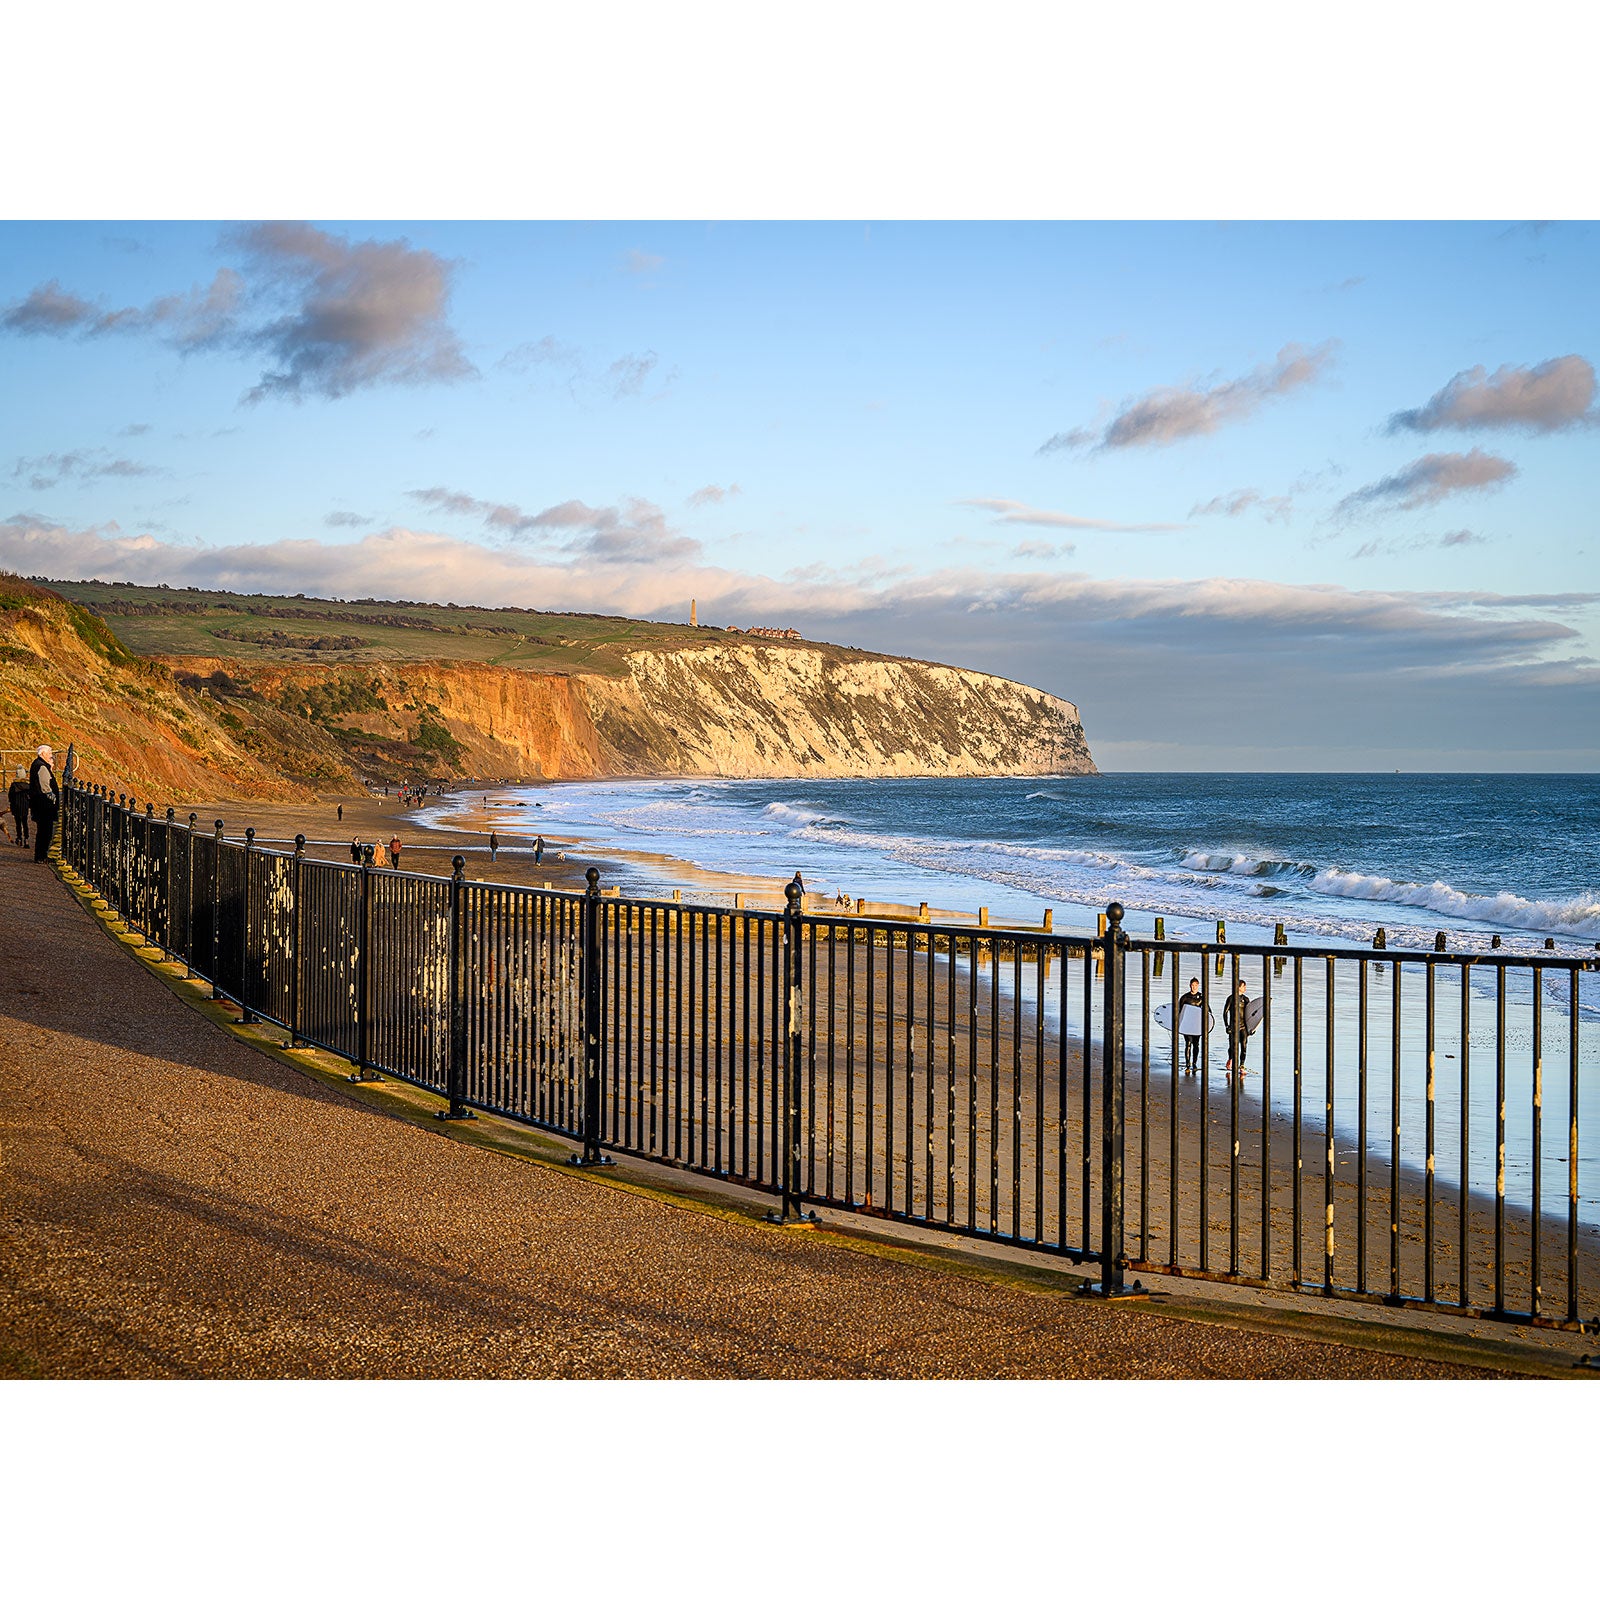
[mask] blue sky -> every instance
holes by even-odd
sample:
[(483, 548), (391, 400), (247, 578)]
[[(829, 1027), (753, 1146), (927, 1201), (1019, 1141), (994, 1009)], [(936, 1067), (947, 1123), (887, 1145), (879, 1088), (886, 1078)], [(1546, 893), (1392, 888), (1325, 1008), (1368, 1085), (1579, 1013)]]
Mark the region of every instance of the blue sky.
[(26, 572), (613, 611), (719, 622), (796, 624), (808, 635), (997, 670), (1073, 698), (1107, 767), (1594, 769), (1600, 762), (1595, 482), (1600, 236), (1587, 224), (427, 223), (326, 221), (302, 224), (0, 223), (0, 565)]

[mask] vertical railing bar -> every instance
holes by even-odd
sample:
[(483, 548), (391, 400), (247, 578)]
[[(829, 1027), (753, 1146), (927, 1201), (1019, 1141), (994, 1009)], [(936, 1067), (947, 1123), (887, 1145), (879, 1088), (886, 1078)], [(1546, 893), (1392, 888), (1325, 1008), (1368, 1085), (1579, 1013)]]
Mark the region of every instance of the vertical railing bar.
[(1470, 1305), (1470, 1274), (1469, 1229), (1471, 1197), (1470, 1166), (1470, 1001), (1469, 964), (1462, 962), (1458, 968), (1460, 991), (1460, 1067), (1459, 1134), (1460, 1150), (1458, 1206), (1459, 1240), (1459, 1283), (1458, 1304), (1463, 1307)]
[(1262, 959), (1263, 1002), (1262, 1043), (1261, 1047), (1263, 1079), (1261, 1101), (1261, 1220), (1260, 1275), (1263, 1280), (1271, 1280), (1271, 1204), (1272, 1196), (1271, 1127), (1273, 1118), (1271, 1088), (1272, 983), (1274, 960)]
[(1358, 1095), (1356, 1240), (1357, 1258), (1357, 1291), (1367, 1293), (1367, 1159), (1368, 1083), (1368, 963), (1362, 959), (1357, 962), (1358, 993), (1357, 1036), (1357, 1091)]
[(1092, 1121), (1092, 1002), (1095, 962), (1104, 962), (1098, 946), (1085, 944), (1082, 995), (1081, 1099), (1082, 1103), (1080, 1142), (1080, 1247), (1086, 1257), (1091, 1250), (1093, 1132)]
[(978, 976), (977, 935), (971, 935), (967, 941), (968, 965), (967, 1008), (968, 1041), (967, 1064), (967, 1206), (969, 1231), (976, 1231), (977, 1134), (979, 1119), (978, 1064)]
[(1045, 974), (1048, 958), (1046, 945), (1041, 942), (1034, 945), (1035, 968), (1034, 1097), (1034, 1238), (1044, 1244), (1047, 1234), (1044, 1219), (1045, 1141), (1044, 1105), (1045, 1094)]
[(881, 1207), (891, 1214), (894, 1210), (895, 1178), (895, 982), (896, 970), (894, 930), (890, 928), (885, 934), (884, 1013), (883, 1029), (885, 1056), (884, 1115), (885, 1121), (884, 1194)]
[(1141, 952), (1140, 995), (1141, 999), (1141, 1063), (1140, 1096), (1139, 1236), (1138, 1259), (1145, 1260), (1148, 1254), (1148, 1222), (1149, 1160), (1148, 1141), (1149, 1117), (1148, 1113), (1151, 1060), (1150, 1038), (1151, 1008), (1149, 1001), (1151, 980), (1150, 951), (1146, 949)]
[(924, 1070), (924, 1127), (923, 1146), (924, 1194), (922, 1215), (927, 1220), (934, 1220), (937, 1214), (935, 1146), (937, 1125), (935, 1099), (935, 1059), (938, 1000), (935, 954), (935, 936), (931, 931), (926, 935), (924, 974), (924, 992), (926, 999)]
[(1297, 953), (1294, 958), (1293, 1009), (1293, 1047), (1294, 1057), (1293, 1080), (1292, 1155), (1293, 1176), (1292, 1193), (1293, 1259), (1292, 1266), (1294, 1286), (1299, 1287), (1303, 1284), (1303, 1225), (1302, 1202), (1303, 1162), (1303, 1015), (1304, 1003), (1302, 957)]
[(1400, 1181), (1402, 1120), (1402, 965), (1397, 958), (1391, 964), (1391, 1080), (1390, 1159), (1390, 1301), (1397, 1303), (1401, 1300), (1400, 1243)]
[(1208, 946), (1201, 956), (1202, 1011), (1207, 1027), (1202, 1036), (1200, 1078), (1199, 1117), (1199, 1266), (1202, 1272), (1209, 1270), (1210, 1208), (1209, 1175), (1209, 1136), (1211, 1109), (1209, 1092), (1210, 1048), (1210, 951)]
[(1434, 1301), (1434, 1217), (1436, 1142), (1436, 1065), (1435, 964), (1430, 959), (1425, 966), (1425, 1099), (1424, 1300), (1430, 1304)]
[(863, 1203), (869, 1208), (873, 1205), (876, 1140), (874, 1123), (876, 1064), (875, 997), (876, 980), (875, 965), (876, 933), (869, 923), (865, 930), (865, 1061), (866, 1081), (864, 1087), (864, 1144), (865, 1174)]
[(1324, 1096), (1325, 1181), (1324, 1186), (1324, 1294), (1331, 1295), (1334, 1289), (1336, 1145), (1335, 1124), (1335, 1070), (1336, 1062), (1335, 1007), (1336, 973), (1334, 956), (1325, 957), (1324, 996), (1325, 1024)]
[[(1180, 958), (1173, 952), (1171, 977), (1172, 1053), (1172, 1067), (1169, 1080), (1169, 1127), (1168, 1222), (1169, 1230), (1168, 1265), (1175, 1269), (1179, 1261), (1180, 1124), (1178, 1015), (1180, 995)], [(1202, 1000), (1201, 1034), (1202, 1044), (1209, 1029), (1209, 1017)]]
[(987, 941), (990, 971), (989, 1042), (989, 1071), (990, 1093), (989, 1120), (990, 1172), (988, 1231), (995, 1234), (1000, 1231), (1000, 1159), (999, 1104), (1000, 982), (999, 972), (1000, 950), (998, 941), (991, 935)]
[(1248, 1035), (1247, 1006), (1241, 1001), (1240, 980), (1240, 956), (1235, 950), (1230, 957), (1230, 998), (1233, 1020), (1230, 1042), (1229, 1105), (1230, 1127), (1229, 1174), (1229, 1274), (1236, 1277), (1239, 1272), (1240, 1149), (1241, 1143), (1239, 1126), (1241, 1089)]
[(1012, 1073), (1011, 1096), (1012, 1166), (1010, 1232), (1013, 1238), (1023, 1238), (1021, 1169), (1022, 1101), (1022, 955), (1020, 941), (1014, 938), (1011, 942), (1012, 958)]
[(1543, 988), (1539, 966), (1533, 964), (1530, 968), (1530, 981), (1532, 989), (1532, 1070), (1530, 1304), (1531, 1315), (1538, 1316), (1542, 1311), (1541, 1253), (1542, 1237), (1542, 1112), (1543, 1087), (1542, 1032)]
[(855, 1008), (856, 986), (856, 927), (848, 922), (845, 926), (846, 940), (846, 1030), (845, 1073), (846, 1106), (845, 1129), (845, 1205), (855, 1205), (855, 1164), (856, 1046)]
[(1580, 1024), (1578, 971), (1572, 968), (1569, 972), (1569, 999), (1568, 1170), (1567, 1281), (1567, 1321), (1577, 1323), (1580, 1316), (1578, 1238), (1579, 1174), (1579, 1032)]

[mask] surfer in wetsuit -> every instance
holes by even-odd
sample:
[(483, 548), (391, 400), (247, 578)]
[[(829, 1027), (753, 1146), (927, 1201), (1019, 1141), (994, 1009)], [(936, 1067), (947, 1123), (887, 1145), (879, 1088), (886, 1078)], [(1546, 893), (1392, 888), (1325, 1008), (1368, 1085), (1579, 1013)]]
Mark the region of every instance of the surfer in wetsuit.
[[(1193, 1071), (1198, 1066), (1200, 1041), (1204, 1028), (1203, 1009), (1200, 982), (1199, 978), (1191, 978), (1189, 991), (1179, 999), (1175, 1014), (1176, 1028), (1184, 1043), (1184, 1070)], [(1192, 1007), (1198, 1013), (1193, 1019), (1186, 1019), (1185, 1010)]]
[(1242, 977), (1237, 980), (1236, 993), (1229, 997), (1224, 1006), (1224, 1025), (1230, 1041), (1230, 1054), (1224, 1070), (1233, 1071), (1236, 1058), (1240, 1072), (1244, 1071), (1250, 1030), (1248, 1017), (1249, 999), (1246, 993), (1246, 980)]

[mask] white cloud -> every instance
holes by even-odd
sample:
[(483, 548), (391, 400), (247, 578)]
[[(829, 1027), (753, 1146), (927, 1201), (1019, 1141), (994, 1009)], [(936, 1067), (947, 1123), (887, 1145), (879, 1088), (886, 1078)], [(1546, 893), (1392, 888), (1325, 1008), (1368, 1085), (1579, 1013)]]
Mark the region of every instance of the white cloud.
[(1481, 365), (1458, 373), (1421, 407), (1397, 412), (1389, 419), (1388, 430), (1428, 432), (1446, 428), (1464, 429), (1513, 428), (1546, 433), (1597, 421), (1593, 406), (1597, 382), (1592, 364), (1573, 353), (1529, 367), (1503, 365), (1491, 374)]
[(1189, 512), (1190, 517), (1218, 514), (1233, 517), (1255, 510), (1267, 521), (1287, 521), (1292, 513), (1293, 505), (1291, 496), (1266, 496), (1254, 488), (1244, 488), (1220, 495), (1207, 502), (1194, 505)]
[(959, 505), (993, 513), (994, 523), (1001, 525), (1022, 525), (1100, 531), (1137, 533), (1182, 531), (1183, 524), (1165, 523), (1125, 523), (1036, 508), (1013, 500), (997, 498), (975, 498), (954, 502)]
[(690, 494), (685, 502), (688, 506), (696, 508), (722, 503), (726, 500), (739, 495), (741, 491), (738, 483), (732, 483), (725, 488), (713, 483), (706, 485)]
[(1495, 489), (1517, 475), (1515, 463), (1476, 448), (1466, 453), (1434, 453), (1419, 458), (1390, 475), (1350, 493), (1338, 502), (1333, 514), (1340, 518), (1368, 509), (1381, 511), (1421, 509), (1457, 493)]
[(1227, 424), (1244, 420), (1270, 400), (1285, 396), (1318, 380), (1332, 360), (1334, 341), (1309, 349), (1297, 344), (1285, 345), (1271, 364), (1263, 365), (1240, 377), (1215, 384), (1157, 388), (1125, 404), (1100, 432), (1082, 427), (1052, 436), (1041, 448), (1041, 453), (1094, 447), (1103, 450), (1171, 444), (1189, 438), (1211, 434)]
[(0, 327), (21, 334), (94, 337), (116, 334), (149, 334), (186, 354), (212, 348), (265, 352), (272, 364), (244, 398), (252, 402), (275, 396), (298, 400), (310, 394), (334, 399), (369, 386), (450, 382), (476, 374), (446, 318), (454, 265), (401, 239), (353, 242), (307, 223), (273, 222), (232, 229), (224, 239), (246, 262), (246, 272), (224, 267), (208, 285), (157, 298), (143, 307), (103, 308), (49, 281), (0, 313)]

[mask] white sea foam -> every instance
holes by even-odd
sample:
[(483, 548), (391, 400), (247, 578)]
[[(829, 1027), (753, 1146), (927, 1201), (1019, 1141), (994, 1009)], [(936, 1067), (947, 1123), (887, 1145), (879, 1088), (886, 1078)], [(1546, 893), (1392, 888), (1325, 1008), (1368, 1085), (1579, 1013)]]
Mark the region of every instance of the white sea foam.
[(1427, 885), (1394, 881), (1389, 878), (1327, 868), (1315, 874), (1310, 885), (1317, 892), (1346, 898), (1391, 903), (1429, 909), (1457, 918), (1573, 937), (1600, 938), (1600, 901), (1583, 895), (1563, 901), (1529, 900), (1506, 891), (1490, 896), (1469, 894), (1439, 880)]
[(1245, 854), (1191, 850), (1183, 855), (1180, 865), (1189, 870), (1255, 877), (1285, 875), (1310, 876), (1317, 870), (1314, 864), (1273, 857), (1256, 857)]

